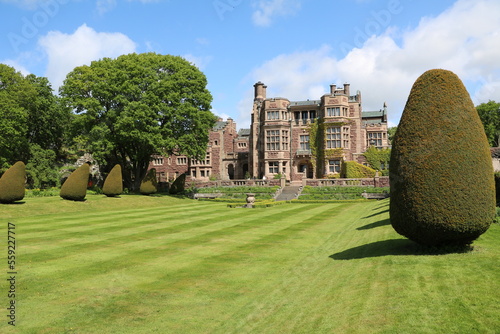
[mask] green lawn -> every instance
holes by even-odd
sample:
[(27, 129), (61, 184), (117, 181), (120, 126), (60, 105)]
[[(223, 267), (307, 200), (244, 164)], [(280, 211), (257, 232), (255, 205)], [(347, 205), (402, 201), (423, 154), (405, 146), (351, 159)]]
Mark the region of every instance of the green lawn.
[[(500, 333), (500, 225), (495, 225), (476, 242), (473, 252), (461, 254), (431, 255), (395, 233), (388, 221), (388, 200), (332, 204), (289, 204), (263, 209), (230, 209), (224, 204), (166, 197), (126, 196), (115, 198), (93, 195), (85, 202), (64, 201), (57, 197), (27, 198), (24, 204), (0, 206), (3, 274), (1, 281), (0, 333), (364, 333)], [(16, 329), (7, 325), (7, 222), (16, 223), (17, 253)]]

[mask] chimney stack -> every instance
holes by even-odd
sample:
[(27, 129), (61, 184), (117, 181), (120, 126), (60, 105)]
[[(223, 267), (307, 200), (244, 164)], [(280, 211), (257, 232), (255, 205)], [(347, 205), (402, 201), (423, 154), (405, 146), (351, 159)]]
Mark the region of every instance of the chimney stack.
[(262, 82), (258, 81), (254, 86), (255, 90), (254, 99), (257, 100), (262, 100), (266, 99), (266, 90), (267, 86), (265, 86)]
[(344, 94), (348, 96), (350, 96), (350, 84), (346, 83), (344, 85)]
[(334, 95), (336, 90), (336, 86), (335, 84), (331, 84), (330, 87), (330, 94), (333, 95)]

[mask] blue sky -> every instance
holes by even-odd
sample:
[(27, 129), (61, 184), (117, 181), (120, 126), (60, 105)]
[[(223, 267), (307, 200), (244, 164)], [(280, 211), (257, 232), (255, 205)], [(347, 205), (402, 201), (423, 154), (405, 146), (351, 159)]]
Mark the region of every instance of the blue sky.
[(351, 91), (361, 90), (364, 111), (380, 109), (385, 101), (388, 105), (390, 125), (397, 124), (412, 85), (419, 75), (430, 68), (446, 68), (461, 76), (475, 104), (494, 100), (500, 102), (500, 0), (227, 0), (0, 0), (0, 62), (13, 66), (24, 74), (30, 73), (48, 77), (56, 91), (72, 68), (106, 57), (114, 57), (133, 52), (153, 52), (183, 56), (195, 64), (206, 74), (213, 97), (212, 110), (223, 118), (232, 117), (240, 127), (249, 127), (253, 97), (253, 83), (262, 80), (268, 87), (268, 97), (281, 96), (292, 100), (317, 99), (329, 90), (329, 84), (351, 83)]

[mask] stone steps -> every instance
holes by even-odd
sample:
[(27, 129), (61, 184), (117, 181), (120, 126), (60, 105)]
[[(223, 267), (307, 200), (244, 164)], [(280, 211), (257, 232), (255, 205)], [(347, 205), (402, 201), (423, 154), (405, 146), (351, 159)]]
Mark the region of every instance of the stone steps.
[(302, 186), (297, 186), (292, 185), (284, 187), (281, 193), (275, 200), (278, 201), (285, 201), (289, 200), (296, 199), (302, 190)]

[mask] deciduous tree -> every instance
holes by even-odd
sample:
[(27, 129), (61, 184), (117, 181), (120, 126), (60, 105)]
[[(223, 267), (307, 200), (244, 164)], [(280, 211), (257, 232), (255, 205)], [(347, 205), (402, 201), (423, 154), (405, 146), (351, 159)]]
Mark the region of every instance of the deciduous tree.
[(122, 165), (124, 181), (128, 187), (138, 190), (141, 182), (145, 175), (152, 154), (158, 153), (186, 155), (195, 158), (202, 158), (205, 154), (208, 141), (208, 133), (217, 118), (210, 112), (212, 97), (206, 87), (207, 83), (205, 75), (196, 67), (181, 57), (151, 53), (123, 55), (115, 59), (106, 58), (92, 62), (90, 66), (77, 67), (68, 75), (60, 92), (67, 102), (79, 115), (76, 121), (81, 132), (87, 141), (91, 153), (101, 164), (112, 165), (118, 163)]
[(490, 100), (489, 102), (480, 104), (476, 108), (484, 128), (490, 147), (496, 147), (500, 146), (500, 103), (495, 102)]

